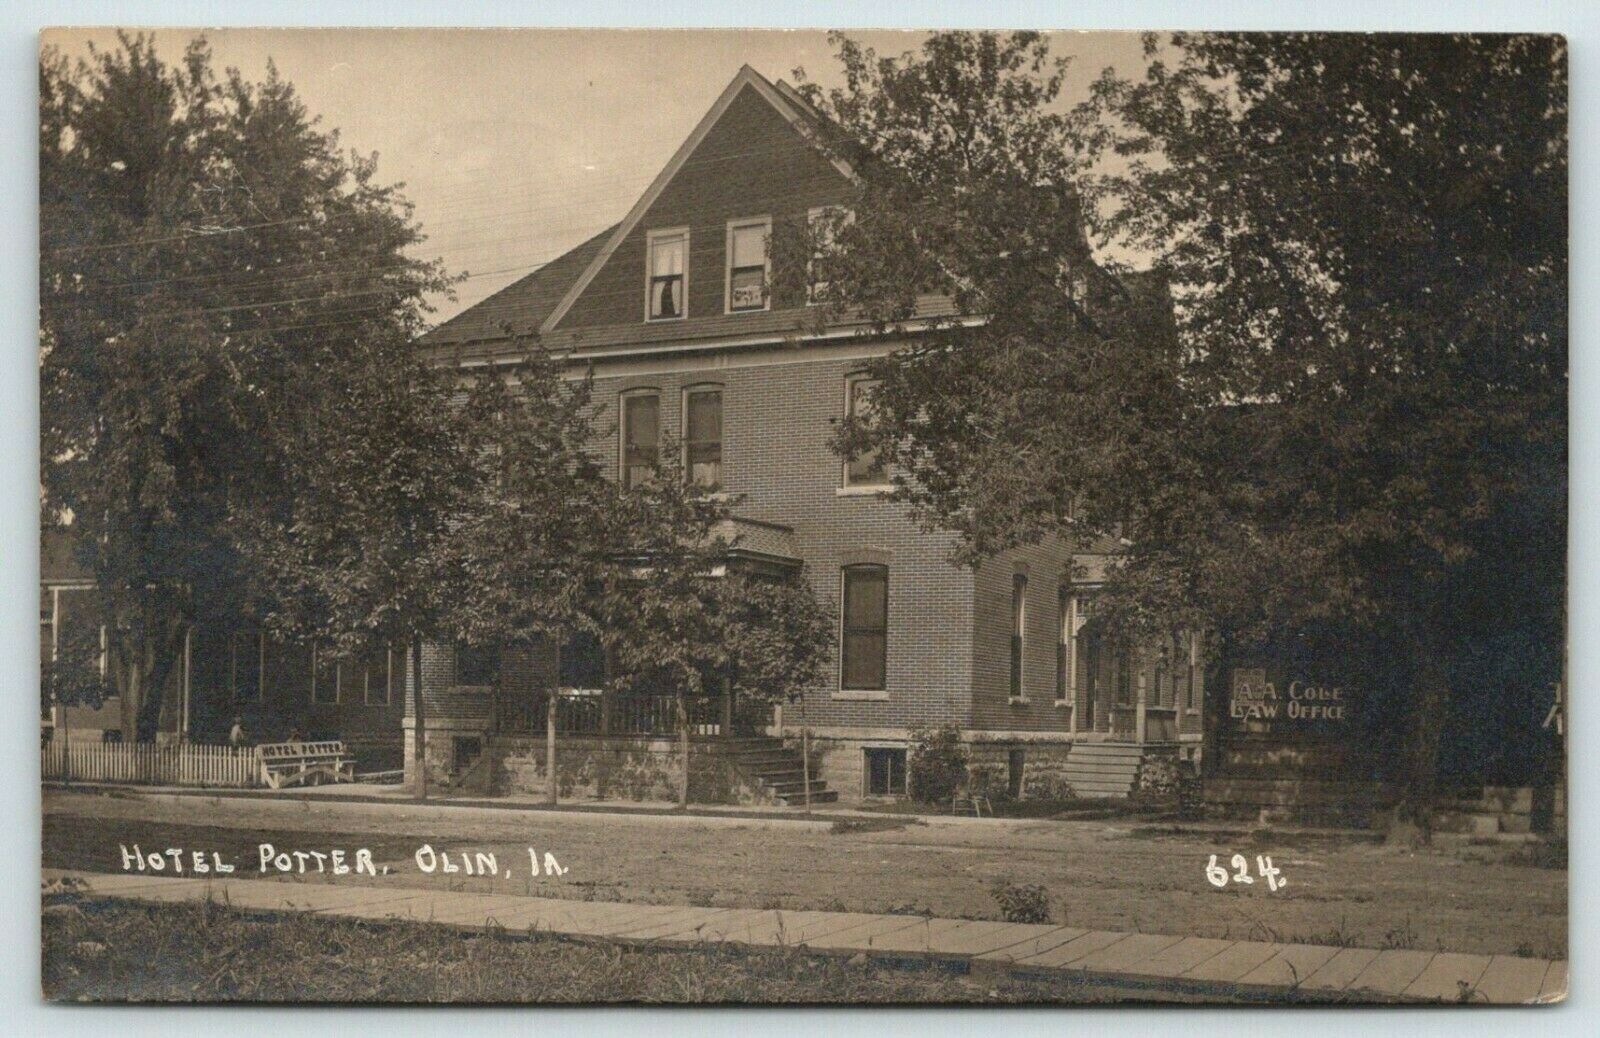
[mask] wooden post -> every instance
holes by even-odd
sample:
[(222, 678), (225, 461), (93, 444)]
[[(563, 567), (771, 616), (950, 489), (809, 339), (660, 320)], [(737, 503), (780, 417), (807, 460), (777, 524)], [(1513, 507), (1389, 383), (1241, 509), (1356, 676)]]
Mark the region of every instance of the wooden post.
[(426, 734), (422, 671), (422, 640), (418, 635), (412, 642), (412, 677), (414, 712), (413, 727), (414, 743), (413, 754), (415, 773), (414, 793), (417, 800), (426, 800), (428, 783), (425, 744)]
[(731, 738), (733, 734), (733, 690), (730, 677), (725, 674), (722, 679), (723, 688), (722, 705), (721, 736), (725, 739)]

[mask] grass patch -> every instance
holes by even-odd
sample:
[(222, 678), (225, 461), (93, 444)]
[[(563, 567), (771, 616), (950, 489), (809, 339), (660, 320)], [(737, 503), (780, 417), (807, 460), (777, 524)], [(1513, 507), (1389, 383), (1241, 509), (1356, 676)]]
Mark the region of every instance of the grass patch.
[(302, 915), (252, 916), (209, 902), (152, 906), (68, 896), (52, 898), (43, 918), (43, 988), (55, 1000), (185, 1002), (496, 1002), (565, 1004), (603, 1002), (698, 1003), (884, 1003), (1113, 1001), (1150, 997), (1084, 983), (1069, 976), (975, 982), (940, 965), (917, 962), (912, 970), (865, 960), (813, 955), (797, 949), (751, 950), (725, 944), (681, 949), (587, 944), (531, 934), (464, 934), (441, 927), (410, 923), (372, 924)]

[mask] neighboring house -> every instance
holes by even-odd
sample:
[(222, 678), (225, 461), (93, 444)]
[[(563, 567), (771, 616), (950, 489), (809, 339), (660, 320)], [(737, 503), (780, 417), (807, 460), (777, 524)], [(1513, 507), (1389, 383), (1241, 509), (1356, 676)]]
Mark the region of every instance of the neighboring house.
[[(769, 82), (747, 66), (741, 70), (623, 221), (445, 323), (422, 339), (435, 362), (468, 366), (506, 358), (511, 337), (536, 333), (545, 346), (595, 370), (595, 399), (614, 420), (616, 441), (599, 445), (623, 482), (647, 468), (667, 438), (681, 445), (688, 474), (737, 498), (741, 545), (775, 566), (803, 567), (815, 591), (838, 606), (839, 628), (832, 680), (760, 722), (788, 740), (808, 726), (829, 793), (851, 798), (904, 793), (909, 730), (916, 726), (959, 725), (980, 770), (1015, 793), (1052, 793), (1069, 781), (1079, 794), (1127, 793), (1145, 751), (1192, 756), (1198, 747), (1204, 679), (1188, 644), (1130, 657), (1101, 649), (1088, 622), (1107, 555), (1079, 556), (1052, 542), (1007, 552), (972, 570), (950, 564), (954, 535), (924, 533), (890, 497), (887, 475), (871, 456), (844, 463), (827, 444), (840, 419), (864, 403), (866, 364), (897, 346), (846, 322), (816, 333), (805, 298), (775, 298), (769, 283), (773, 226), (851, 203), (852, 177), (813, 143), (819, 118), (790, 86)], [(435, 768), (460, 776), (487, 749), (494, 765), (490, 786), (542, 788), (543, 689), (557, 679), (551, 659), (490, 660), (428, 645), (423, 670), (429, 749)], [(604, 662), (570, 649), (561, 655), (563, 687), (598, 685)], [(924, 314), (950, 313), (944, 299), (924, 298)], [(1148, 300), (1171, 314), (1164, 286)]]
[[(399, 767), (404, 668), (400, 653), (379, 653), (366, 660), (339, 660), (307, 643), (282, 644), (254, 630), (230, 630), (218, 625), (195, 626), (163, 689), (158, 741), (181, 739), (209, 743), (225, 743), (235, 717), (239, 717), (250, 743), (281, 741), (298, 731), (304, 738), (342, 739), (364, 769)], [(64, 529), (51, 529), (41, 536), (40, 667), (46, 672), (55, 664), (58, 646), (86, 625), (100, 630), (93, 579), (72, 556), (71, 539)], [(49, 738), (101, 741), (121, 738), (121, 711), (114, 694), (97, 708), (41, 704), (42, 721)]]

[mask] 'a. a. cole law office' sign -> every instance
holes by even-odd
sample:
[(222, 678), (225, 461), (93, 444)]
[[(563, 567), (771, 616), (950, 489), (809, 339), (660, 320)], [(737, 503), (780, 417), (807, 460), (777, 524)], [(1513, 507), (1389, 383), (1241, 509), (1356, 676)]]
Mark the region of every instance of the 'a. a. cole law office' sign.
[(1232, 671), (1230, 706), (1230, 715), (1235, 721), (1276, 723), (1287, 722), (1292, 725), (1343, 724), (1349, 720), (1350, 702), (1343, 687), (1296, 679), (1280, 684), (1269, 681), (1265, 670), (1258, 668), (1237, 668)]

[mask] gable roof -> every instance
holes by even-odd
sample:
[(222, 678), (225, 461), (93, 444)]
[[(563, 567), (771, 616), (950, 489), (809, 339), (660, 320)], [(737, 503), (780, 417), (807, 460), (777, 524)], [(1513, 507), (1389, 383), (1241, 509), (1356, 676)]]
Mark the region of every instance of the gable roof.
[[(814, 139), (815, 132), (811, 118), (799, 105), (798, 94), (793, 101), (780, 93), (776, 87), (747, 64), (742, 66), (718, 98), (594, 256), (581, 274), (550, 313), (546, 316), (540, 330), (545, 333), (553, 330), (653, 204), (725, 113), (744, 88), (748, 87), (769, 104), (805, 139)], [(854, 179), (853, 170), (836, 158), (829, 159), (847, 179)]]
[(420, 342), (428, 346), (440, 346), (503, 338), (509, 329), (512, 334), (531, 334), (537, 331), (618, 226), (613, 225), (529, 274), (447, 320), (421, 337)]

